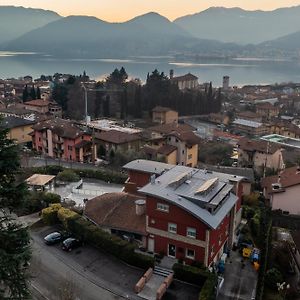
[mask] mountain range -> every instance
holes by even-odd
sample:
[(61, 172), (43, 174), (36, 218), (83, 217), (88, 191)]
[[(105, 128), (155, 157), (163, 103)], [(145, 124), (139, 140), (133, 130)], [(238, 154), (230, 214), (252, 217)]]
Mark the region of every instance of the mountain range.
[(74, 16), (62, 17), (54, 12), (49, 11), (16, 7), (0, 6), (0, 26), (5, 29), (0, 35), (0, 49), (10, 51), (22, 51), (39, 52), (52, 55), (66, 57), (121, 57), (155, 55), (190, 55), (219, 56), (223, 57), (245, 55), (274, 55), (274, 54), (295, 56), (299, 55), (300, 43), (300, 7), (283, 8), (268, 12), (262, 11), (246, 11), (239, 8), (227, 8), (215, 7), (199, 13), (179, 18), (172, 22), (157, 13), (148, 13), (125, 22), (119, 23), (111, 23), (93, 17), (83, 16)]

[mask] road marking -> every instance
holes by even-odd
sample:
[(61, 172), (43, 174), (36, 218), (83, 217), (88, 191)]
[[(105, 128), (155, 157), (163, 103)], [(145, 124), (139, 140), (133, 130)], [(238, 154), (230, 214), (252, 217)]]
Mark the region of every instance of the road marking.
[(30, 283), (30, 284), (43, 298), (47, 300), (51, 300), (46, 296), (42, 293), (42, 292), (36, 285), (31, 282)]

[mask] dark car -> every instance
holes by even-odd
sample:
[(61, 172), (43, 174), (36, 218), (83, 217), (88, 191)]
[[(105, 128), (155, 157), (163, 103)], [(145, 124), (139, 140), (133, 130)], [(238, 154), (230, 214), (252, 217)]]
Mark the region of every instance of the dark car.
[(63, 241), (62, 245), (62, 249), (65, 251), (71, 251), (76, 248), (80, 246), (81, 244), (82, 243), (78, 240), (74, 238), (67, 238), (67, 239)]
[(62, 240), (63, 237), (61, 233), (59, 232), (55, 232), (48, 234), (44, 239), (45, 243), (48, 245), (52, 245), (58, 243)]

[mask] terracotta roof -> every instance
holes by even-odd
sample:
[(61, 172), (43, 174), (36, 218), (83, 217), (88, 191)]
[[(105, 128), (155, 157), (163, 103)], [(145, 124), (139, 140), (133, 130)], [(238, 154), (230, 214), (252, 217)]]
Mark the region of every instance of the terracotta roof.
[(280, 182), (282, 188), (286, 188), (292, 186), (300, 184), (300, 172), (299, 167), (292, 167), (290, 168), (284, 169), (284, 170), (280, 172), (280, 178), (279, 175), (278, 175), (266, 177), (261, 180), (261, 184), (263, 188), (266, 188), (267, 192), (267, 194), (270, 194), (274, 192), (272, 189), (272, 184), (274, 183), (278, 183)]
[(24, 105), (37, 106), (48, 106), (50, 103), (50, 101), (41, 99), (35, 99), (37, 100), (33, 100), (25, 102)]
[(277, 109), (277, 107), (276, 107), (270, 103), (268, 102), (264, 102), (266, 103), (260, 103), (256, 105), (256, 108), (259, 109), (266, 110), (270, 110)]
[(181, 76), (177, 76), (172, 78), (171, 81), (181, 81), (196, 80), (198, 79), (198, 77), (190, 73), (188, 73), (186, 74)]
[(61, 137), (73, 139), (80, 136), (86, 133), (74, 124), (71, 121), (58, 118), (54, 118), (56, 119), (52, 119), (44, 121), (39, 122), (33, 126), (33, 130), (39, 131), (43, 131), (49, 129), (54, 133)]
[(136, 215), (136, 210), (135, 201), (142, 198), (137, 196), (121, 192), (122, 193), (108, 193), (97, 197), (90, 200), (86, 203), (85, 210), (85, 215), (91, 220), (97, 224), (103, 226), (135, 233), (146, 234), (146, 218), (145, 214), (140, 216)]
[(161, 112), (174, 111), (174, 110), (168, 107), (157, 106), (153, 108), (152, 111), (153, 112)]
[(300, 150), (292, 149), (291, 151), (288, 147), (287, 149), (282, 149), (282, 158), (284, 163), (291, 163), (295, 164), (299, 161), (300, 155)]
[(169, 136), (171, 135), (177, 137), (179, 140), (184, 141), (189, 145), (193, 145), (198, 144), (201, 142), (201, 138), (197, 136), (197, 135), (192, 132), (184, 132), (180, 133), (180, 132), (173, 131), (166, 135)]
[(181, 133), (186, 132), (191, 132), (195, 130), (196, 129), (192, 126), (188, 124), (176, 124), (173, 123), (169, 124), (163, 124), (151, 127), (150, 126), (147, 130), (149, 131), (156, 132), (163, 134), (168, 134), (173, 131)]
[(172, 145), (165, 145), (161, 146), (158, 150), (157, 148), (157, 153), (164, 155), (168, 155), (177, 150), (177, 147), (176, 147)]
[(257, 119), (261, 120), (261, 117), (259, 116), (255, 113), (251, 111), (244, 111), (237, 113), (237, 116), (242, 119), (255, 119), (259, 120)]
[(269, 145), (268, 146), (268, 142), (263, 140), (252, 140), (245, 137), (244, 137), (240, 139), (237, 144), (239, 147), (241, 149), (245, 151), (250, 151), (252, 152), (259, 151), (259, 152), (272, 154), (276, 152), (277, 150), (281, 148), (281, 146), (277, 144), (273, 143), (269, 143)]
[(96, 133), (95, 136), (96, 139), (111, 143), (116, 144), (122, 144), (134, 141), (141, 139), (140, 135), (138, 134), (132, 134), (116, 130), (109, 130), (107, 131), (103, 131), (99, 133)]

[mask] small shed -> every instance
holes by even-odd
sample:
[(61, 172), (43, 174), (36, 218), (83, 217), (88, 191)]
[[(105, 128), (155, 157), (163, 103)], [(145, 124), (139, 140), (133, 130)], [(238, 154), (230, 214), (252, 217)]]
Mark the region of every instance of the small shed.
[(38, 174), (33, 174), (32, 176), (26, 179), (26, 182), (29, 187), (30, 190), (39, 191), (46, 191), (51, 190), (51, 192), (54, 188), (55, 178), (57, 176), (52, 175)]

